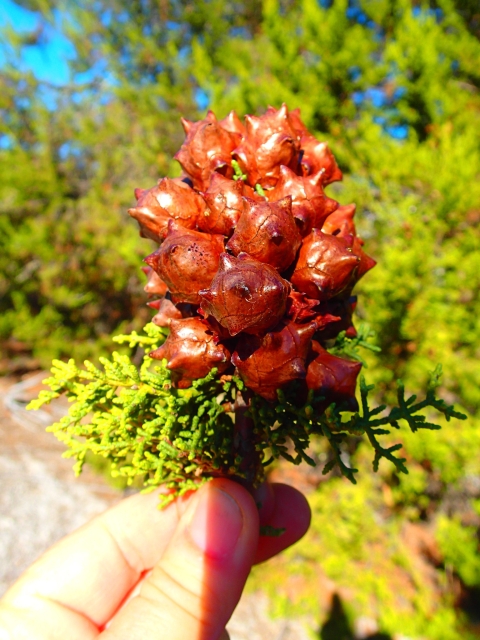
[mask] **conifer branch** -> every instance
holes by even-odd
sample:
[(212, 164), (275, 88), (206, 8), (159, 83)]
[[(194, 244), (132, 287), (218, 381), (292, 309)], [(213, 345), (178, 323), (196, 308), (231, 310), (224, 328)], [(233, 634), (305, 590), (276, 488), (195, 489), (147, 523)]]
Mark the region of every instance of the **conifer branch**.
[[(333, 456), (323, 469), (325, 474), (336, 468), (354, 484), (357, 470), (348, 466), (342, 458), (342, 446), (348, 437), (365, 435), (375, 451), (373, 465), (375, 472), (382, 458), (389, 460), (399, 472), (407, 473), (404, 459), (394, 454), (401, 448), (400, 444), (384, 447), (378, 439), (391, 433), (387, 426), (399, 429), (398, 420), (405, 420), (413, 432), (420, 428), (439, 429), (438, 425), (427, 421), (419, 412), (432, 407), (448, 418), (467, 418), (434, 395), (442, 374), (439, 367), (434, 371), (424, 400), (415, 404), (416, 396), (405, 398), (404, 384), (398, 384), (398, 404), (385, 415), (386, 405), (370, 407), (369, 396), (374, 387), (360, 380), (361, 411), (353, 413), (344, 411), (334, 403), (323, 411), (314, 410), (324, 399), (311, 390), (303, 403), (299, 402), (299, 388), (297, 382), (277, 392), (278, 403), (273, 403), (250, 391), (245, 413), (254, 449), (248, 454), (253, 457), (247, 465), (232, 410), (239, 394), (245, 393), (245, 384), (236, 376), (218, 377), (216, 368), (186, 389), (175, 388), (165, 360), (158, 365), (146, 354), (140, 367), (136, 367), (128, 356), (113, 353), (111, 358), (100, 358), (101, 368), (87, 361), (84, 368), (78, 368), (73, 360), (66, 362), (54, 361), (51, 377), (43, 382), (51, 388), (29, 404), (28, 409), (37, 409), (63, 394), (73, 402), (67, 415), (47, 429), (68, 447), (65, 456), (75, 458), (75, 473), (80, 474), (89, 451), (110, 461), (112, 475), (125, 477), (128, 485), (141, 480), (146, 491), (162, 485), (169, 491), (161, 497), (162, 505), (199, 486), (211, 477), (222, 476), (241, 478), (254, 487), (263, 481), (269, 464), (280, 457), (297, 465), (303, 462), (315, 466), (315, 462), (307, 453), (311, 436), (323, 436), (328, 440)], [(116, 342), (153, 347), (165, 340), (165, 331), (151, 324), (145, 328), (146, 336), (132, 335), (117, 337)]]
[(346, 357), (361, 362), (363, 366), (367, 368), (367, 364), (358, 351), (361, 348), (380, 353), (381, 349), (370, 341), (376, 336), (376, 332), (365, 322), (359, 324), (356, 336), (352, 338), (348, 337), (345, 331), (341, 331), (336, 338), (334, 346), (329, 350), (332, 354)]

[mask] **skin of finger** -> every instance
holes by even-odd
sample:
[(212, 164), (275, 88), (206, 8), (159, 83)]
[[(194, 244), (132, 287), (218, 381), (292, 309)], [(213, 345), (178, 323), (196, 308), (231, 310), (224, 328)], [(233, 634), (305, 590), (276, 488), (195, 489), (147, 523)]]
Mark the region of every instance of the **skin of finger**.
[[(39, 630), (36, 625), (35, 638), (40, 632), (50, 639), (57, 633), (57, 622), (51, 614), (52, 605), (63, 605), (64, 611), (56, 613), (63, 619), (71, 614), (71, 625), (78, 626), (79, 614), (98, 627), (110, 619), (126, 596), (139, 580), (143, 572), (158, 562), (176, 528), (188, 501), (180, 500), (162, 510), (158, 509), (158, 494), (140, 494), (128, 498), (61, 541), (37, 561), (4, 596), (0, 603), (0, 611), (20, 612), (37, 611), (36, 617), (45, 619), (46, 627)], [(52, 630), (47, 629), (51, 621)], [(22, 616), (25, 621), (29, 616)]]
[[(114, 619), (109, 627), (101, 636), (102, 640), (186, 640), (218, 640), (221, 635), (239, 600), (254, 559), (258, 541), (259, 519), (255, 503), (249, 492), (235, 482), (223, 479), (214, 479), (200, 490), (206, 492), (217, 489), (225, 492), (235, 500), (242, 514), (242, 528), (233, 553), (219, 558), (202, 553), (190, 537), (188, 526), (192, 520), (199, 496), (193, 496), (175, 534), (160, 561), (143, 584), (139, 595), (128, 603)], [(225, 526), (224, 522), (210, 522), (213, 529)]]
[[(159, 559), (188, 504), (189, 498), (179, 500), (163, 511), (158, 510), (158, 496), (152, 494), (132, 496), (62, 541), (33, 566), (0, 602), (0, 631), (14, 625), (14, 639), (25, 637), (65, 639), (67, 630), (69, 639), (94, 637), (97, 623), (102, 625), (118, 607), (138, 580), (142, 570), (151, 568)], [(261, 537), (256, 561), (264, 561), (301, 537), (305, 528), (305, 501), (298, 492), (273, 485), (274, 491), (267, 485), (263, 490), (261, 516), (263, 523), (278, 527), (290, 523), (285, 534), (279, 538)], [(113, 533), (107, 535), (107, 545), (115, 548), (102, 551), (105, 528)], [(274, 505), (277, 501), (275, 493), (284, 504), (284, 509)], [(274, 516), (271, 522), (265, 516), (270, 514)], [(115, 538), (122, 540), (117, 545)]]
[(49, 600), (43, 601), (39, 598), (32, 598), (31, 602), (23, 601), (21, 608), (17, 608), (13, 603), (5, 603), (0, 606), (0, 640), (66, 640), (93, 640), (98, 638), (98, 627), (82, 615), (77, 613)]
[(263, 562), (287, 548), (302, 538), (308, 530), (311, 520), (311, 509), (305, 497), (301, 493), (291, 486), (279, 483), (272, 483), (271, 487), (274, 497), (274, 506), (270, 513), (267, 524), (277, 529), (285, 528), (285, 532), (278, 537), (268, 536), (260, 536), (255, 559), (255, 564)]

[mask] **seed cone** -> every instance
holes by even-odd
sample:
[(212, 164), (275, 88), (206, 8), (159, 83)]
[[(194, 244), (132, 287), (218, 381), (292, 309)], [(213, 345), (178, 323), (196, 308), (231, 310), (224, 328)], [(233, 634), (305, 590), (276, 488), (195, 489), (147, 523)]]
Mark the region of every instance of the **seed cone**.
[(137, 205), (129, 210), (129, 214), (139, 222), (142, 235), (160, 243), (167, 236), (169, 220), (176, 220), (183, 228), (195, 229), (199, 215), (203, 214), (207, 207), (205, 202), (201, 196), (185, 182), (180, 179), (163, 178), (156, 186), (148, 190), (136, 189)]
[(231, 166), (231, 153), (237, 145), (241, 137), (238, 133), (232, 132), (223, 127), (217, 120), (213, 112), (209, 111), (205, 119), (195, 123), (182, 119), (182, 123), (187, 135), (185, 142), (175, 156), (188, 176), (192, 181), (195, 188), (201, 190), (206, 189), (212, 172), (219, 171), (229, 177), (233, 176), (233, 170)]
[(344, 407), (350, 411), (358, 411), (358, 404), (355, 398), (355, 389), (357, 377), (361, 368), (361, 363), (344, 359), (330, 354), (316, 341), (312, 341), (311, 351), (314, 356), (308, 366), (306, 377), (306, 383), (309, 389), (314, 389), (322, 394), (326, 399), (314, 405), (316, 409), (324, 409), (333, 402)]
[(221, 372), (228, 367), (230, 354), (224, 346), (216, 343), (215, 336), (208, 325), (198, 317), (178, 320), (172, 319), (170, 323), (170, 334), (164, 344), (158, 349), (150, 354), (153, 358), (161, 360), (165, 358), (167, 362), (167, 368), (172, 370), (174, 380), (179, 388), (185, 388), (190, 386), (192, 381), (198, 378), (205, 377), (215, 365)]
[(313, 298), (322, 301), (330, 299), (344, 291), (352, 281), (360, 263), (360, 258), (355, 255), (345, 239), (325, 234), (318, 229), (314, 229), (304, 240), (291, 281), (295, 288)]
[(307, 376), (305, 364), (316, 328), (316, 323), (300, 324), (289, 322), (278, 326), (275, 330), (268, 332), (262, 337), (246, 337), (243, 341), (238, 343), (237, 349), (232, 356), (232, 362), (236, 366), (246, 385), (255, 392), (270, 401), (275, 401), (277, 396), (276, 391), (296, 379), (303, 379)]
[(168, 286), (173, 300), (177, 302), (186, 302), (196, 304), (200, 303), (199, 290), (209, 285), (218, 269), (219, 257), (224, 248), (222, 236), (201, 233), (197, 231), (185, 229), (170, 222), (167, 237), (158, 250), (146, 258), (146, 262), (152, 267)]
[(354, 285), (376, 262), (365, 253), (354, 224), (355, 204), (341, 206), (325, 194), (325, 187), (343, 176), (327, 144), (316, 139), (306, 128), (297, 109), (289, 111), (285, 104), (278, 110), (270, 106), (262, 116), (246, 116), (244, 124), (234, 111), (220, 121), (211, 111), (199, 122), (182, 121), (187, 136), (176, 157), (184, 170), (183, 178), (163, 179), (149, 190), (136, 189), (137, 204), (128, 212), (139, 222), (141, 235), (155, 240), (160, 247), (146, 259), (147, 294), (159, 297), (148, 304), (157, 311), (152, 321), (171, 330), (164, 345), (150, 355), (156, 359), (166, 359), (175, 385), (184, 389), (216, 367), (220, 374), (238, 373), (249, 391), (275, 403), (278, 391), (298, 379), (306, 394), (309, 388), (324, 398), (313, 407), (320, 412), (333, 402), (355, 409), (355, 384), (361, 364), (327, 353), (330, 342), (343, 330), (350, 338), (356, 334), (351, 318), (357, 299), (351, 295)]
[(225, 253), (220, 256), (220, 267), (209, 288), (199, 292), (201, 299), (201, 307), (204, 312), (214, 317), (219, 324), (226, 328), (231, 336), (244, 332), (250, 334), (261, 334), (278, 323), (285, 313), (287, 297), (290, 290), (288, 282), (281, 278), (272, 266), (262, 263), (245, 253), (240, 253), (238, 259)]
[(323, 172), (321, 171), (312, 176), (297, 176), (289, 167), (281, 166), (280, 171), (280, 177), (275, 187), (267, 192), (269, 201), (290, 197), (292, 201), (292, 213), (303, 238), (310, 233), (313, 228), (321, 228), (323, 223), (338, 207), (338, 203), (325, 195), (323, 189)]
[(236, 256), (241, 252), (247, 252), (258, 261), (272, 266), (280, 272), (285, 271), (293, 262), (301, 243), (301, 239), (292, 212), (292, 196), (288, 196), (277, 202), (268, 202), (258, 203), (246, 198), (244, 210), (238, 221), (235, 232), (225, 247)]

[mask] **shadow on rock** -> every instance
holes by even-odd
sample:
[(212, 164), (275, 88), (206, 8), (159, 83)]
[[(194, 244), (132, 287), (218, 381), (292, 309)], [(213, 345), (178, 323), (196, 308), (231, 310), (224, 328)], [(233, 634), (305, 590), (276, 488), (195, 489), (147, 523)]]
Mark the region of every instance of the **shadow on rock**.
[[(318, 633), (319, 640), (361, 640), (351, 627), (350, 623), (344, 609), (341, 599), (338, 594), (334, 594), (328, 619), (324, 623)], [(361, 636), (362, 640), (393, 640), (389, 634), (379, 632), (365, 636)]]

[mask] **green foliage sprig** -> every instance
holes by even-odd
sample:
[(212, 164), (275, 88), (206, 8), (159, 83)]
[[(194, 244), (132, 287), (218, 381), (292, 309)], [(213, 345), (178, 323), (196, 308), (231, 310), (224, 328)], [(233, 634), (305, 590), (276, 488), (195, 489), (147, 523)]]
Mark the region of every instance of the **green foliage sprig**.
[[(110, 461), (112, 475), (125, 477), (128, 485), (141, 479), (146, 490), (162, 485), (170, 491), (162, 496), (163, 505), (215, 476), (237, 477), (256, 485), (263, 480), (268, 466), (277, 458), (284, 458), (295, 464), (317, 464), (308, 454), (311, 436), (325, 436), (330, 444), (332, 456), (323, 469), (325, 474), (335, 468), (354, 483), (357, 470), (348, 466), (344, 460), (342, 447), (348, 437), (366, 435), (375, 451), (373, 464), (376, 471), (381, 458), (386, 458), (401, 472), (406, 473), (405, 460), (394, 455), (402, 445), (384, 447), (377, 438), (391, 433), (386, 426), (398, 429), (401, 419), (413, 430), (440, 428), (418, 413), (428, 408), (434, 408), (448, 419), (465, 417), (434, 395), (442, 373), (439, 366), (434, 372), (424, 400), (416, 403), (414, 395), (406, 399), (403, 384), (398, 384), (398, 404), (383, 416), (387, 406), (369, 407), (368, 395), (374, 389), (361, 380), (361, 412), (350, 413), (332, 404), (323, 412), (314, 409), (324, 398), (309, 391), (305, 404), (299, 405), (296, 385), (278, 392), (278, 404), (272, 404), (254, 393), (245, 416), (250, 420), (251, 437), (259, 463), (252, 478), (250, 469), (245, 469), (234, 412), (235, 401), (245, 390), (242, 380), (235, 376), (218, 377), (215, 369), (187, 389), (174, 389), (165, 360), (159, 366), (146, 354), (140, 367), (135, 366), (129, 357), (115, 352), (110, 359), (100, 358), (102, 370), (86, 360), (84, 369), (78, 368), (73, 360), (67, 362), (53, 361), (52, 376), (44, 381), (50, 388), (30, 403), (29, 409), (37, 409), (64, 393), (73, 404), (67, 415), (48, 429), (69, 447), (64, 456), (76, 458), (75, 473), (80, 474), (89, 451)], [(115, 342), (155, 349), (164, 341), (167, 331), (150, 323), (145, 328), (145, 335), (132, 334), (115, 337)]]
[(346, 331), (341, 331), (336, 338), (333, 346), (329, 351), (334, 355), (345, 356), (351, 359), (361, 362), (364, 367), (367, 367), (367, 364), (360, 354), (358, 349), (362, 348), (376, 352), (380, 352), (381, 348), (369, 341), (376, 336), (376, 332), (372, 330), (368, 323), (363, 322), (358, 325), (356, 336), (351, 338), (347, 336)]
[(243, 172), (238, 162), (234, 159), (233, 159), (231, 164), (234, 170), (234, 172), (233, 179), (237, 181), (239, 180), (244, 181), (247, 179), (247, 175)]

